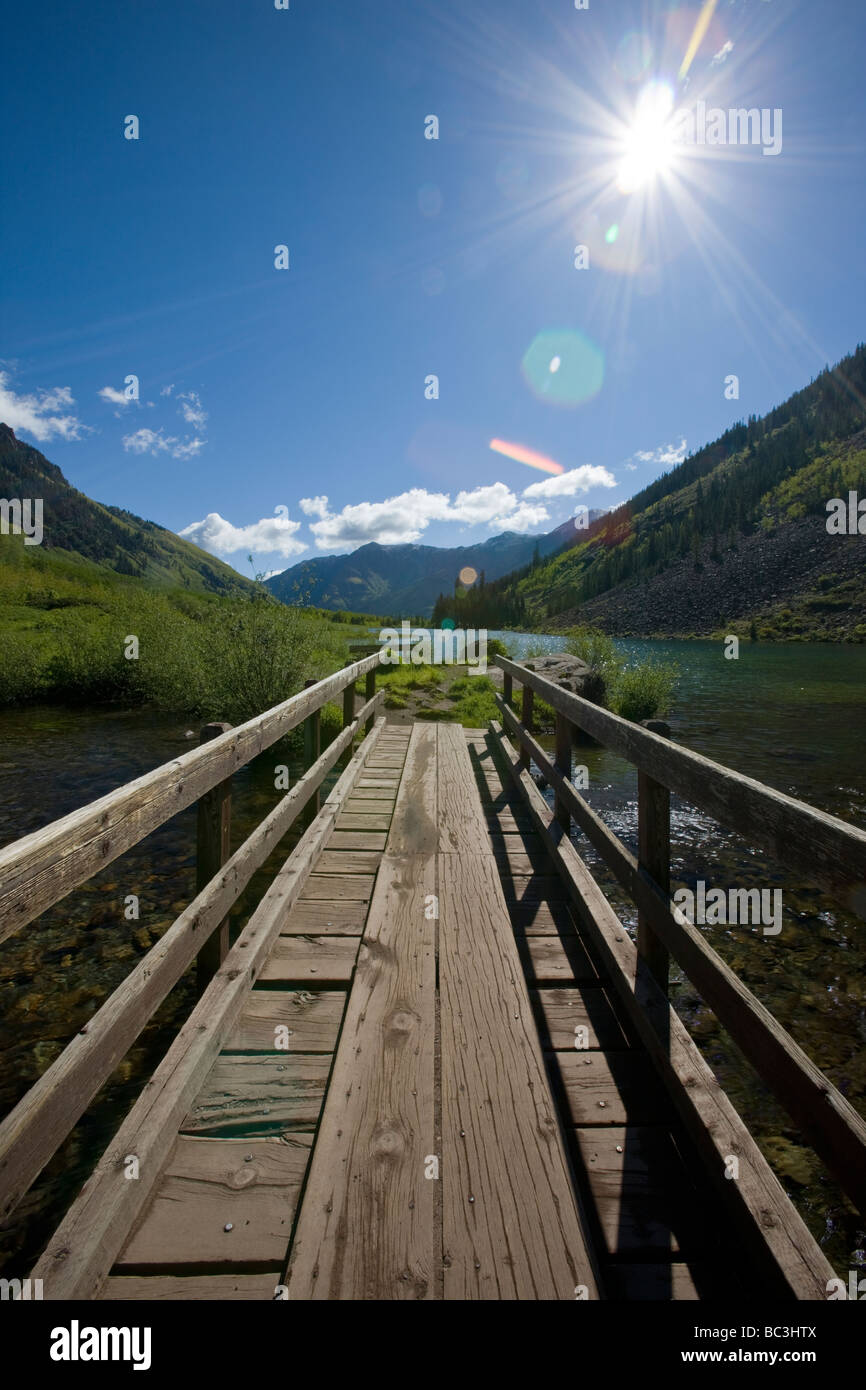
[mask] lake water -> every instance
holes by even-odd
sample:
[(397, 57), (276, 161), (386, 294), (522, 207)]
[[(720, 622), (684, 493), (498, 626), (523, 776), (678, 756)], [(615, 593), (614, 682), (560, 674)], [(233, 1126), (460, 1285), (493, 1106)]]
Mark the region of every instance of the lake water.
[[(866, 819), (866, 646), (741, 644), (738, 661), (725, 661), (722, 642), (619, 642), (628, 656), (676, 661), (680, 674), (670, 722), (674, 740), (861, 827)], [(0, 982), (5, 1000), (0, 1031), (0, 1114), (8, 1111), (194, 895), (195, 810), (190, 807), (0, 948)], [(782, 934), (766, 938), (746, 928), (704, 927), (710, 942), (856, 1107), (866, 1114), (866, 928), (805, 882), (797, 883), (741, 840), (674, 797), (672, 809), (672, 876), (687, 887), (700, 878), (717, 887), (782, 887), (784, 910)], [(37, 709), (0, 712), (0, 845), (31, 831), (193, 747), (182, 719), (148, 711)], [(857, 1217), (772, 1097), (688, 984), (675, 972), (671, 997), (838, 1272), (862, 1261), (866, 1236)], [(0, 1260), (7, 1274), (25, 1272), (193, 1003), (192, 979), (178, 986), (0, 1235)], [(588, 799), (626, 844), (637, 845), (636, 772), (615, 755), (593, 745), (575, 751), (589, 773)], [(233, 843), (236, 847), (275, 803), (274, 765), (282, 761), (299, 770), (285, 751), (275, 750), (234, 777)], [(629, 928), (634, 929), (634, 911), (581, 836), (576, 840)], [(238, 925), (293, 842), (290, 834), (247, 891), (232, 919)], [(517, 658), (531, 647), (557, 650), (562, 638), (500, 633)], [(130, 893), (140, 896), (140, 919), (126, 920), (123, 901)]]

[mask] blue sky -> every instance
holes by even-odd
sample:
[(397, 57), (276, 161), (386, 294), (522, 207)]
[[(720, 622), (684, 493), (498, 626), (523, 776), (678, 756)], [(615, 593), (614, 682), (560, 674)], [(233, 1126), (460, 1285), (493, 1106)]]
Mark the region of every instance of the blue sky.
[[(615, 505), (739, 418), (769, 409), (864, 338), (864, 17), (861, 0), (721, 0), (708, 4), (495, 0), (419, 3), (292, 0), (287, 11), (266, 0), (153, 0), (145, 7), (93, 1), (85, 7), (18, 6), (5, 23), (0, 417), (54, 461), (80, 490), (188, 534), (248, 574), (247, 553), (266, 571), (375, 540), (461, 545), (507, 530), (547, 531), (580, 508)], [(768, 155), (761, 144), (672, 145), (667, 118), (705, 108), (780, 111), (781, 149)], [(552, 461), (561, 472), (545, 471), (489, 447), (494, 438)], [(139, 117), (139, 139), (123, 138), (126, 116)], [(139, 400), (123, 398), (127, 376), (139, 378)], [(278, 245), (289, 247), (289, 269), (274, 268)], [(438, 140), (424, 138), (427, 116), (439, 118)], [(587, 268), (575, 268), (575, 246), (588, 247)], [(725, 397), (728, 376), (739, 378), (739, 398)], [(438, 376), (438, 399), (424, 394), (428, 376)]]

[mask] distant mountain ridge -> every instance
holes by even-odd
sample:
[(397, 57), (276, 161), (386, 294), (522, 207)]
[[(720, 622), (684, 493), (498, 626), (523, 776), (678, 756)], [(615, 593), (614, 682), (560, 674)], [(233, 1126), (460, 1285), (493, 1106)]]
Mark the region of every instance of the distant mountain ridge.
[[(321, 608), (379, 614), (430, 615), (439, 594), (452, 595), (462, 569), (472, 569), (488, 583), (531, 562), (534, 554), (544, 558), (581, 536), (573, 518), (551, 532), (539, 536), (505, 532), (480, 543), (450, 548), (416, 544), (385, 545), (372, 541), (345, 555), (317, 557), (303, 561), (266, 580), (267, 587), (283, 602), (311, 605)], [(589, 523), (605, 514), (600, 511), (589, 511)]]

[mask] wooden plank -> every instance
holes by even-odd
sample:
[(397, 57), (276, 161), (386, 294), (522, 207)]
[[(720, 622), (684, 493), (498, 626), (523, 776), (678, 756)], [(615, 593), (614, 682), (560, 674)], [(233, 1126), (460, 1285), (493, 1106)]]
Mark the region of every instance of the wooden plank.
[(557, 1052), (556, 1061), (562, 1080), (568, 1116), (572, 1125), (654, 1125), (670, 1119), (670, 1105), (647, 1058), (642, 1052), (628, 1051), (604, 1053), (597, 1051), (579, 1052)]
[[(280, 870), (215, 976), (59, 1226), (38, 1263), (33, 1277), (42, 1277), (47, 1299), (91, 1298), (109, 1274), (119, 1248), (146, 1201), (167, 1156), (181, 1120), (187, 1112), (224, 1041), (234, 1025), (253, 982), (332, 829), (342, 803), (384, 725), (378, 720), (372, 735), (368, 735), (330, 793), (320, 813)], [(123, 1159), (130, 1153), (140, 1158), (140, 1176), (137, 1182), (125, 1180)]]
[(392, 791), (382, 787), (356, 787), (353, 792), (352, 800), (353, 804), (363, 802), (373, 801), (382, 803), (391, 810), (396, 799), (397, 783), (395, 783)]
[(217, 1136), (248, 1136), (314, 1130), (318, 1121), (332, 1062), (329, 1054), (223, 1054), (217, 1057), (180, 1128), (184, 1133)]
[(125, 1276), (108, 1278), (97, 1297), (101, 1300), (114, 1301), (273, 1301), (280, 1286), (280, 1270), (276, 1269), (270, 1273), (250, 1275), (212, 1275), (202, 1274), (179, 1276)]
[(329, 839), (327, 849), (351, 849), (384, 851), (388, 832), (339, 831), (334, 830)]
[(317, 876), (321, 874), (351, 874), (356, 873), (375, 874), (381, 857), (381, 852), (365, 850), (351, 850), (326, 848), (320, 856), (316, 869)]
[(593, 984), (598, 982), (598, 976), (594, 965), (577, 937), (567, 938), (521, 935), (517, 935), (516, 940), (523, 967), (529, 984), (560, 983), (566, 982)]
[(470, 856), (448, 853), (440, 855), (440, 963), (443, 1247), (445, 1252), (444, 1295), (447, 1299), (522, 1299), (573, 1300), (578, 1285), (597, 1297), (596, 1278), (579, 1219), (565, 1155), (516, 948), (492, 855)]
[(505, 894), (514, 929), (516, 935), (556, 937), (568, 939), (576, 935), (575, 923), (567, 903), (559, 896), (552, 901), (547, 901), (540, 897), (530, 901), (519, 901)]
[(437, 727), (433, 724), (428, 725), (416, 723), (412, 727), (412, 736), (407, 753), (403, 780), (388, 839), (388, 854), (394, 856), (409, 854), (435, 854), (438, 847), (438, 828), (436, 822), (437, 791), (436, 770), (437, 746)]
[(367, 915), (367, 904), (361, 901), (307, 900), (302, 898), (295, 904), (281, 928), (280, 936), (289, 936), (297, 934), (361, 935)]
[(288, 1052), (334, 1052), (346, 998), (344, 991), (324, 991), (320, 992), (259, 989), (251, 992), (245, 1001), (234, 1028), (224, 1044), (223, 1052), (274, 1052), (279, 1029), (288, 1028)]
[(552, 871), (547, 874), (535, 873), (524, 875), (502, 873), (502, 881), (503, 891), (507, 902), (517, 904), (564, 901), (564, 894), (561, 882)]
[(338, 936), (280, 935), (259, 976), (260, 983), (269, 982), (314, 983), (320, 987), (324, 983), (350, 982), (358, 949), (358, 937)]
[(348, 684), (376, 666), (378, 654), (353, 664), (258, 716), (49, 825), (12, 843), (0, 852), (0, 940), (6, 938), (114, 860), (164, 822), (195, 801), (301, 723), (309, 713), (335, 697)]
[(362, 800), (352, 797), (346, 802), (345, 812), (355, 815), (384, 817), (389, 820), (393, 812), (395, 798)]
[(579, 988), (564, 988), (532, 990), (530, 996), (535, 1009), (542, 1045), (556, 1050), (576, 1050), (576, 1029), (586, 1028), (586, 1044), (589, 1049), (623, 1049), (630, 1046), (604, 989), (599, 986), (583, 986)]
[(657, 781), (771, 854), (780, 864), (821, 884), (836, 901), (861, 917), (866, 917), (866, 832), (674, 743), (667, 739), (618, 716), (497, 655), (493, 661), (505, 671), (524, 670), (524, 680), (551, 705), (600, 742), (643, 770)]
[(344, 813), (336, 820), (336, 830), (387, 831), (390, 824), (390, 816), (381, 814), (375, 815), (365, 815), (350, 813)]
[[(540, 854), (530, 852), (510, 847), (498, 849), (494, 848), (494, 857), (502, 873), (520, 877), (531, 877), (538, 874), (546, 867), (545, 862), (549, 863), (546, 855), (542, 858)], [(509, 841), (517, 841), (519, 836), (508, 836)]]
[[(831, 1268), (697, 1048), (666, 999), (572, 843), (552, 832), (553, 816), (498, 725), (492, 724), (493, 737), (541, 833), (546, 835), (575, 910), (634, 1028), (661, 1076), (721, 1202), (767, 1286), (785, 1297), (825, 1299), (827, 1280), (834, 1277)], [(729, 1154), (739, 1158), (739, 1180), (725, 1181)], [(568, 1054), (559, 1054), (560, 1065)]]
[(438, 1262), (434, 1241), (433, 1203), (437, 1183), (424, 1177), (429, 1155), (436, 1155), (434, 1104), (435, 958), (434, 921), (425, 915), (425, 899), (436, 889), (435, 860), (427, 854), (393, 856), (386, 851), (377, 882), (292, 1249), (288, 1281), (290, 1299), (426, 1299), (433, 1295)]
[(491, 851), (489, 833), (477, 789), (463, 730), (460, 726), (443, 724), (438, 727), (438, 744), (437, 748), (439, 849), (441, 853), (480, 854), (488, 855)]
[(532, 822), (528, 815), (516, 813), (510, 803), (504, 803), (498, 808), (484, 804), (485, 816), (491, 833), (498, 831), (502, 833), (521, 833), (532, 830)]
[[(351, 731), (347, 731), (330, 746), (304, 778), (293, 787), (163, 935), (0, 1125), (0, 1212), (8, 1216), (146, 1024), (194, 959), (200, 944), (221, 921), (261, 865), (265, 863), (338, 758)], [(323, 828), (333, 820), (333, 809)]]
[(579, 1128), (574, 1132), (590, 1186), (599, 1226), (608, 1256), (647, 1255), (651, 1252), (695, 1252), (712, 1247), (714, 1237), (689, 1174), (665, 1127), (627, 1126)]
[(316, 899), (323, 899), (340, 901), (355, 900), (368, 901), (371, 897), (376, 875), (356, 873), (347, 874), (323, 873), (309, 874), (304, 890), (304, 899), (308, 901)]
[(297, 1200), (309, 1158), (313, 1135), (300, 1133), (289, 1138), (219, 1139), (179, 1136), (145, 1214), (118, 1257), (113, 1273), (120, 1276), (126, 1268), (142, 1273), (150, 1265), (165, 1271), (173, 1265), (220, 1266), (269, 1263), (279, 1267), (288, 1247)]

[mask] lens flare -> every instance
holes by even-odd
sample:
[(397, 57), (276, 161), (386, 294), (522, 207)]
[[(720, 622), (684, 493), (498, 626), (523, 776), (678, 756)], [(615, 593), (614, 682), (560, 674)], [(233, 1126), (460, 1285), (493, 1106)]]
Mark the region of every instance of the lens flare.
[(518, 462), (551, 474), (558, 475), (564, 472), (564, 466), (540, 453), (521, 445), (495, 438), (490, 441), (489, 447), (495, 451)]
[(475, 583), (478, 577), (477, 571), (473, 567), (466, 566), (459, 571), (458, 577), (461, 584), (467, 587), (469, 587)]
[(705, 0), (694, 29), (685, 55), (678, 74), (680, 81), (685, 77), (701, 45), (714, 14), (718, 0)]
[(569, 329), (544, 330), (536, 336), (524, 356), (521, 364), (524, 377), (535, 395), (540, 399), (558, 406), (573, 407), (590, 399), (597, 394), (603, 384), (605, 367), (603, 354), (598, 347), (578, 331)]

